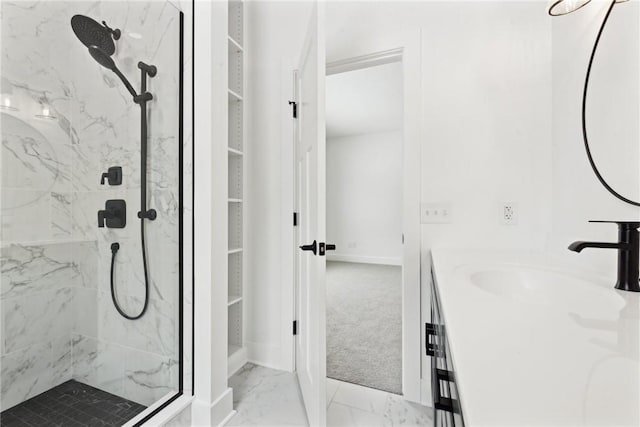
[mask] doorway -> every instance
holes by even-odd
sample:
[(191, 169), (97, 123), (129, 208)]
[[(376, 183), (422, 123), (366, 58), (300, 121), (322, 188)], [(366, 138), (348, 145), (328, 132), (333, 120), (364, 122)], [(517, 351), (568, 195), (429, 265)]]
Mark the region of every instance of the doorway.
[[(399, 237), (402, 244), (401, 320), (401, 380), (402, 396), (344, 382), (346, 397), (349, 386), (361, 388), (365, 394), (381, 393), (391, 399), (420, 403), (423, 397), (428, 397), (428, 380), (421, 379), (420, 274), (420, 143), (421, 103), (420, 94), (421, 76), (420, 33), (415, 31), (402, 32), (396, 37), (378, 45), (380, 49), (374, 54), (357, 51), (348, 59), (325, 63), (322, 27), (316, 21), (316, 15), (312, 15), (310, 30), (302, 50), (298, 68), (294, 72), (293, 103), (293, 170), (294, 182), (292, 196), (294, 215), (292, 240), (293, 278), (293, 298), (285, 297), (284, 302), (290, 301), (293, 315), (293, 335), (291, 340), (284, 336), (284, 342), (291, 342), (293, 366), (296, 371), (310, 424), (326, 425), (325, 408), (338, 402), (341, 386), (336, 389), (334, 380), (326, 380), (326, 254), (333, 255), (332, 249), (341, 250), (327, 239), (326, 228), (326, 132), (325, 119), (326, 76), (391, 63), (400, 62), (402, 71), (402, 199), (402, 232)], [(322, 22), (321, 8), (318, 8), (317, 21)]]
[(403, 75), (400, 55), (385, 58), (385, 63), (367, 62), (332, 73), (330, 67), (326, 82), (326, 192), (327, 241), (336, 244), (336, 251), (327, 252), (326, 277), (327, 377), (337, 380), (402, 395), (402, 269), (403, 249), (402, 234), (403, 194)]

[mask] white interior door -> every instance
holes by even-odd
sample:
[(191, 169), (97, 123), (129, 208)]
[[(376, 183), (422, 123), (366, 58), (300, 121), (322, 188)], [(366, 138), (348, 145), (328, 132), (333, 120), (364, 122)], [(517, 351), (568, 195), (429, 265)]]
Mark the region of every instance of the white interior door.
[[(326, 329), (325, 308), (326, 304), (325, 285), (326, 258), (323, 252), (326, 233), (325, 148), (325, 58), (323, 5), (316, 3), (313, 7), (306, 40), (302, 50), (297, 72), (296, 91), (297, 110), (296, 155), (296, 193), (298, 215), (297, 246), (309, 245), (308, 250), (296, 249), (297, 279), (297, 310), (296, 369), (310, 426), (322, 426), (326, 424)], [(315, 251), (310, 250), (315, 243)]]

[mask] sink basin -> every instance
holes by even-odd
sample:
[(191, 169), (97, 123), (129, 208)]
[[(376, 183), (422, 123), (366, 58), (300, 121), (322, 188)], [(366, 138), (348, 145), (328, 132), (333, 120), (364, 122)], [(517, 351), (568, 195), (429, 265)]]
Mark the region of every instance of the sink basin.
[(616, 307), (623, 308), (624, 300), (613, 287), (613, 284), (604, 284), (592, 279), (580, 277), (576, 275), (536, 267), (510, 266), (506, 265), (483, 269), (475, 269), (469, 272), (469, 279), (472, 284), (483, 291), (496, 296), (532, 304), (540, 304), (548, 306), (560, 305), (562, 309), (580, 313), (587, 311), (596, 304), (612, 304)]

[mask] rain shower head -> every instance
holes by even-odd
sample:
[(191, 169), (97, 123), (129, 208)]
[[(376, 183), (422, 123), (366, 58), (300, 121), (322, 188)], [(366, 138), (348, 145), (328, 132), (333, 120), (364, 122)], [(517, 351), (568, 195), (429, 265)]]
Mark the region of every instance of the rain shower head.
[(93, 46), (97, 47), (109, 56), (115, 54), (115, 44), (113, 40), (118, 40), (120, 37), (120, 30), (113, 30), (106, 25), (106, 23), (101, 24), (89, 17), (81, 15), (74, 15), (71, 19), (71, 25), (75, 34), (82, 43), (88, 48)]
[(118, 68), (112, 56), (115, 52), (115, 45), (114, 40), (118, 40), (121, 36), (121, 32), (118, 28), (114, 30), (108, 27), (105, 21), (102, 21), (102, 25), (90, 18), (82, 15), (74, 15), (71, 19), (71, 25), (75, 34), (82, 43), (87, 47), (92, 58), (102, 66), (110, 70), (117, 75), (132, 96), (135, 103), (142, 104), (153, 99), (152, 95), (146, 91), (146, 78), (155, 76), (158, 69), (154, 66), (139, 62), (138, 67), (142, 72), (142, 91), (139, 95), (128, 80)]
[(75, 34), (82, 43), (87, 47), (92, 58), (104, 67), (114, 72), (121, 80), (131, 95), (135, 98), (137, 94), (135, 90), (127, 79), (120, 71), (111, 57), (115, 52), (115, 45), (114, 40), (120, 39), (120, 30), (111, 30), (103, 20), (102, 25), (90, 18), (82, 15), (74, 15), (71, 19), (71, 25)]

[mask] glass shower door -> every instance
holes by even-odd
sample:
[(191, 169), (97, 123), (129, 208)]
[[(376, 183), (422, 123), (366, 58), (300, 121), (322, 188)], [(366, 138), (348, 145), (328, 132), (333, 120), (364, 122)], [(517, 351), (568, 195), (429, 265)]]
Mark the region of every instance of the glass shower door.
[[(32, 425), (44, 425), (53, 421), (94, 425), (99, 421), (119, 426), (148, 407), (181, 391), (181, 238), (181, 65), (182, 14), (170, 1), (1, 1), (0, 6), (0, 130), (2, 141), (0, 153), (0, 425), (21, 419)], [(74, 15), (87, 18), (82, 20), (71, 26)]]

